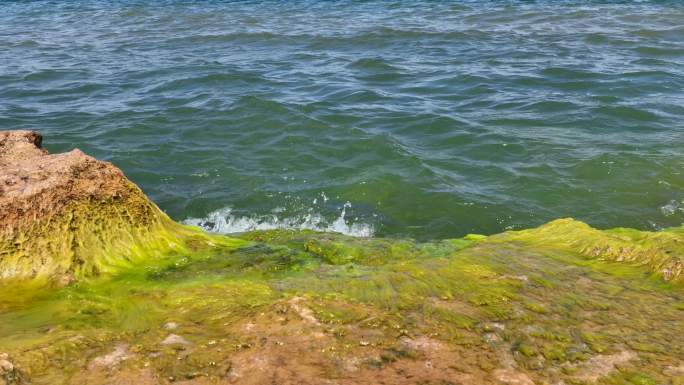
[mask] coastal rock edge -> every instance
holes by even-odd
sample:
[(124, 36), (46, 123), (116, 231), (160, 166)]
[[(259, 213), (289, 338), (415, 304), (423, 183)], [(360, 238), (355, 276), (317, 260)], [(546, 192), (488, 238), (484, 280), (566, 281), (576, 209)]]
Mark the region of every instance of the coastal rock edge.
[(150, 257), (183, 246), (184, 237), (191, 231), (174, 222), (149, 200), (137, 186), (125, 177), (122, 171), (110, 163), (98, 160), (77, 149), (64, 153), (50, 154), (42, 147), (42, 136), (35, 131), (0, 131), (0, 278), (33, 278), (44, 277), (62, 284), (67, 284), (81, 276), (99, 274), (137, 259)]

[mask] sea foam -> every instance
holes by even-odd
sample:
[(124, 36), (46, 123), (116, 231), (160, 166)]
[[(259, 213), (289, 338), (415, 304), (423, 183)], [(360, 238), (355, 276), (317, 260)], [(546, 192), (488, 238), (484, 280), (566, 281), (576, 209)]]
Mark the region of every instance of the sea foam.
[(346, 218), (346, 210), (352, 206), (348, 202), (341, 207), (340, 215), (332, 221), (326, 219), (323, 215), (316, 213), (309, 213), (298, 216), (279, 216), (279, 210), (274, 210), (274, 214), (241, 216), (233, 214), (233, 208), (227, 207), (212, 212), (203, 218), (187, 218), (183, 223), (200, 227), (211, 232), (226, 234), (258, 230), (288, 229), (295, 230), (310, 230), (326, 232), (334, 232), (357, 237), (372, 237), (374, 233), (373, 225), (365, 223), (355, 223)]

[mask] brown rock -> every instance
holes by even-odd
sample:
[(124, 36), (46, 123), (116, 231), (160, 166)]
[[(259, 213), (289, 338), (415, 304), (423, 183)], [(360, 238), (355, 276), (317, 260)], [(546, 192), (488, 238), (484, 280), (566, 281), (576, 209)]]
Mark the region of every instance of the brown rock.
[(89, 369), (102, 368), (106, 368), (110, 369), (115, 367), (125, 360), (129, 359), (131, 355), (128, 350), (128, 346), (125, 344), (121, 344), (116, 346), (114, 350), (108, 354), (94, 358), (89, 365)]
[(534, 383), (525, 373), (511, 369), (498, 369), (493, 372), (494, 377), (499, 383), (509, 385), (534, 385)]
[(15, 366), (10, 359), (9, 355), (5, 353), (0, 353), (0, 385), (11, 384), (21, 384), (25, 383), (23, 377), (19, 371)]
[(184, 338), (178, 335), (174, 334), (170, 334), (160, 343), (163, 345), (180, 345), (189, 346), (193, 344), (191, 343)]
[(62, 284), (68, 284), (79, 276), (96, 274), (108, 270), (124, 261), (143, 257), (155, 250), (173, 247), (179, 243), (177, 237), (182, 227), (171, 220), (150, 201), (137, 186), (128, 180), (121, 171), (110, 163), (97, 160), (76, 149), (63, 154), (50, 154), (41, 148), (42, 136), (32, 131), (1, 131), (0, 136), (0, 278), (29, 278), (46, 276)]

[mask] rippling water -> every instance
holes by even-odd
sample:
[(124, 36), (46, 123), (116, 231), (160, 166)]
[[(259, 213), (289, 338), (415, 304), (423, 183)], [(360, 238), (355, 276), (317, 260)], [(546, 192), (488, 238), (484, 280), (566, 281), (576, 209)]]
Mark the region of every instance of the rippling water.
[(684, 2), (499, 1), (440, 2), (170, 1), (22, 1), (0, 3), (0, 129), (28, 128), (42, 131), (51, 152), (76, 147), (117, 164), (174, 218), (199, 223), (221, 232), (255, 227), (294, 226), (368, 234), (438, 238), (532, 226), (557, 217), (572, 216), (599, 227), (628, 226), (649, 229), (682, 224), (684, 212)]

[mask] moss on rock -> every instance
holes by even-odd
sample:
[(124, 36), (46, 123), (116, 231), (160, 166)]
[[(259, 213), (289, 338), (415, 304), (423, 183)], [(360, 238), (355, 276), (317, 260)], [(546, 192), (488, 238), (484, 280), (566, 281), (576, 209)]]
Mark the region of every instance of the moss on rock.
[(202, 242), (212, 244), (211, 236), (173, 222), (112, 164), (94, 159), (77, 150), (62, 154), (51, 155), (41, 148), (42, 138), (38, 133), (27, 131), (0, 132), (0, 278), (47, 278), (64, 285), (77, 278), (109, 273), (133, 262), (148, 258), (158, 258), (173, 251), (185, 251)]
[(641, 231), (633, 229), (623, 228), (604, 230), (597, 230), (582, 222), (568, 218), (555, 220), (537, 228), (533, 229), (501, 234), (500, 237), (506, 240), (513, 239), (533, 245), (553, 249), (563, 249), (569, 252), (582, 255), (587, 258), (596, 259), (646, 267), (666, 281), (676, 281), (680, 282), (684, 280), (684, 227), (672, 228), (657, 232)]

